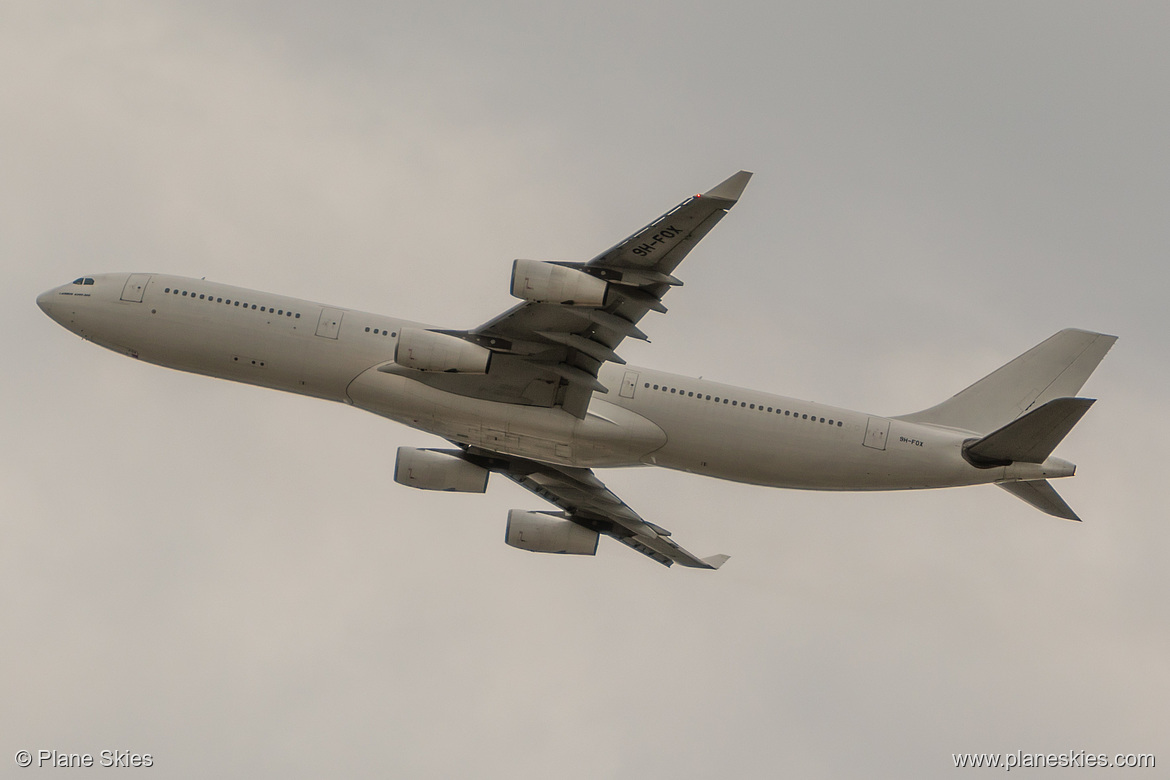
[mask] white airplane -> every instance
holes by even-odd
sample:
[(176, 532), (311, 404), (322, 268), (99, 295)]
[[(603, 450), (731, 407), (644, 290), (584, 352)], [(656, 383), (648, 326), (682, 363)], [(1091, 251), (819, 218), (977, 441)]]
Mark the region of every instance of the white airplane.
[(742, 170), (703, 195), (696, 195), (587, 263), (514, 261), (510, 292), (523, 302), (476, 329), (454, 330), (195, 279), (152, 273), (114, 273), (82, 277), (41, 294), (36, 302), (47, 315), (75, 334), (106, 348), (158, 365), (345, 403), (441, 437), (455, 446), (442, 449), (398, 448), (395, 481), (427, 490), (485, 492), (490, 472), (502, 474), (560, 508), (560, 512), (511, 510), (504, 539), (511, 546), (536, 552), (594, 555), (602, 533), (663, 564), (716, 569), (728, 556), (697, 557), (676, 544), (669, 531), (637, 514), (595, 476), (593, 468), (653, 465), (750, 484), (812, 490), (901, 490), (994, 483), (1050, 515), (1079, 521), (1047, 479), (1074, 475), (1075, 465), (1050, 454), (1095, 401), (1075, 396), (1117, 338), (1080, 330), (1063, 330), (946, 401), (915, 413), (889, 418), (625, 364), (616, 351), (625, 338), (646, 339), (638, 324), (649, 311), (664, 312), (663, 295), (682, 282), (673, 275), (682, 260), (736, 203), (752, 175)]

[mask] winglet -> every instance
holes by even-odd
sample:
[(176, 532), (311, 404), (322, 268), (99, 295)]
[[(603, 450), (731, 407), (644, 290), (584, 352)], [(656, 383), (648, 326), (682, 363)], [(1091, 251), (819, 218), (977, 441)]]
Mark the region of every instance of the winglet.
[(711, 569), (716, 570), (720, 568), (729, 558), (730, 556), (722, 554), (718, 554), (701, 559), (703, 563), (707, 564)]
[(706, 193), (701, 197), (722, 199), (734, 202), (738, 201), (753, 174), (750, 172), (741, 170)]

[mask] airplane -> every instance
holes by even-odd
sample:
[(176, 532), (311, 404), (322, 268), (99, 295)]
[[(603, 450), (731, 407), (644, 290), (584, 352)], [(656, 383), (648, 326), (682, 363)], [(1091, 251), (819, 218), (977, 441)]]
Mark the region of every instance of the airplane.
[(593, 469), (651, 465), (743, 483), (794, 489), (862, 491), (924, 489), (992, 483), (1056, 518), (1080, 521), (1047, 480), (1075, 475), (1076, 465), (1051, 454), (1095, 401), (1076, 396), (1117, 337), (1078, 329), (1062, 330), (961, 392), (929, 409), (893, 417), (860, 412), (626, 364), (617, 352), (624, 339), (647, 339), (640, 323), (648, 312), (664, 313), (663, 297), (683, 282), (674, 275), (682, 260), (739, 200), (752, 174), (742, 170), (705, 193), (693, 196), (588, 262), (513, 261), (510, 293), (522, 302), (476, 329), (455, 330), (198, 279), (155, 273), (111, 273), (81, 277), (39, 295), (36, 303), (51, 318), (83, 339), (144, 362), (347, 404), (446, 439), (449, 448), (398, 448), (394, 479), (403, 485), (426, 490), (485, 493), (490, 473), (501, 474), (554, 505), (558, 511), (510, 510), (504, 543), (533, 552), (595, 556), (600, 535), (610, 537), (664, 565), (717, 570), (729, 556), (698, 557), (677, 544), (669, 531), (634, 511), (597, 477)]

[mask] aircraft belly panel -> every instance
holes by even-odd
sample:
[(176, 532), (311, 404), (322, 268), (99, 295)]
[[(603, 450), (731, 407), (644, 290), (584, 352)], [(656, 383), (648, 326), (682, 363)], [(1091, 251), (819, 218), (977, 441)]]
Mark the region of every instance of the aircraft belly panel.
[(451, 394), (401, 375), (378, 371), (375, 367), (362, 373), (348, 386), (348, 397), (357, 407), (457, 442), (549, 463), (579, 467), (594, 467), (640, 465), (647, 454), (661, 447), (667, 440), (659, 427), (628, 410), (595, 399), (586, 418), (578, 419), (560, 409), (503, 403)]

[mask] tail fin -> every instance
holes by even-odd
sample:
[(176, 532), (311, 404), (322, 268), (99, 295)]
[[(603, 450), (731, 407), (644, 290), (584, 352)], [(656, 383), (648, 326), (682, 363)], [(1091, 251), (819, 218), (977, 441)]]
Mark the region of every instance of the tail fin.
[(1046, 479), (1027, 481), (1017, 481), (998, 483), (998, 486), (1049, 515), (1078, 522), (1082, 521), (1076, 514), (1051, 486)]
[(1075, 329), (1065, 329), (1056, 334), (949, 399), (931, 408), (896, 418), (910, 422), (932, 424), (980, 433), (987, 433), (1007, 424), (1029, 410), (1055, 399), (1075, 396), (1118, 337)]

